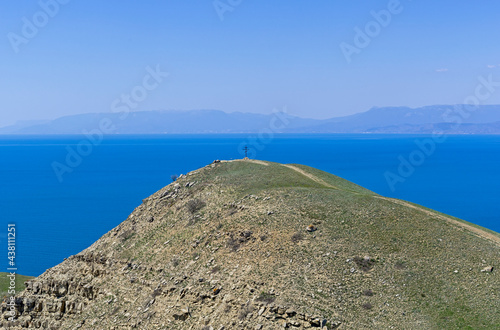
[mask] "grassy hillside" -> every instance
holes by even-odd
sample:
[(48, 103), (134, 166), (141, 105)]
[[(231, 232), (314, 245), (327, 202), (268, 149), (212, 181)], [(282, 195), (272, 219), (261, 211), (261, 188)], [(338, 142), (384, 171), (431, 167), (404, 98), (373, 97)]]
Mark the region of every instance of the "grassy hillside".
[(254, 161), (233, 161), (210, 165), (190, 173), (145, 199), (123, 223), (105, 235), (86, 250), (51, 269), (33, 281), (22, 297), (66, 305), (58, 316), (42, 311), (25, 312), (19, 319), (20, 324), (32, 324), (38, 320), (60, 328), (131, 327), (150, 329), (227, 328), (256, 328), (271, 329), (287, 327), (301, 329), (322, 324), (330, 328), (425, 329), (500, 328), (500, 279), (498, 270), (483, 271), (487, 266), (497, 267), (500, 259), (500, 238), (498, 234), (411, 203), (383, 197), (338, 177), (306, 166)]
[[(0, 272), (0, 296), (3, 297), (8, 295), (8, 292), (10, 284), (10, 280), (11, 279), (6, 276), (10, 273)], [(25, 282), (35, 277), (30, 276), (25, 276), (17, 274), (16, 275), (16, 292), (22, 291), (25, 287), (24, 282)]]

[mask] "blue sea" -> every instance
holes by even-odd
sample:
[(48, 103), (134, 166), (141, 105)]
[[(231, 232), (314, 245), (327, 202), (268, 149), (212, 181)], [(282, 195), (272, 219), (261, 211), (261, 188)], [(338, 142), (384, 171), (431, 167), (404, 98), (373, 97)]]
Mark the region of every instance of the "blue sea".
[(16, 266), (20, 274), (37, 275), (62, 261), (65, 257), (78, 253), (121, 222), (148, 196), (171, 182), (171, 175), (186, 173), (201, 167), (217, 159), (235, 159), (243, 157), (242, 146), (247, 145), (252, 158), (285, 163), (301, 163), (332, 173), (386, 196), (399, 198), (420, 204), (500, 232), (500, 136), (449, 136), (443, 141), (430, 136), (414, 135), (360, 135), (346, 134), (324, 135), (267, 135), (236, 134), (228, 135), (107, 136), (102, 139), (79, 136), (0, 136), (0, 194), (1, 222), (0, 239), (5, 250), (4, 272), (7, 267), (7, 224), (16, 224)]

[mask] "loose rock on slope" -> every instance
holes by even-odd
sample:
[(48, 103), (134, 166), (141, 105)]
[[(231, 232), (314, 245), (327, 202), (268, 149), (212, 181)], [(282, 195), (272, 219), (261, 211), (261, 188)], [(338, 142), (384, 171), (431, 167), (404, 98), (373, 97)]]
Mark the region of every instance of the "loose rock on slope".
[[(491, 328), (500, 325), (498, 289), (500, 285), (499, 272), (492, 271), (500, 255), (499, 244), (453, 223), (459, 221), (425, 209), (394, 202), (345, 180), (309, 167), (248, 161), (221, 161), (187, 174), (144, 200), (127, 219), (86, 249), (28, 282), (25, 290), (16, 296), (16, 321), (8, 322), (6, 301), (2, 305), (2, 327), (56, 329), (223, 329), (333, 328), (417, 328), (436, 329), (464, 327)], [(492, 269), (486, 270), (486, 261)]]

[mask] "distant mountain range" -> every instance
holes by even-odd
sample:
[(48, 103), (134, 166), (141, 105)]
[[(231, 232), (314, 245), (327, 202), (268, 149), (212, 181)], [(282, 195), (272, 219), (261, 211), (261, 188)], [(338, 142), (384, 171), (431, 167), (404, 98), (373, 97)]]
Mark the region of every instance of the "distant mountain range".
[(429, 134), (437, 131), (449, 134), (500, 134), (500, 105), (483, 105), (472, 108), (462, 105), (437, 105), (417, 108), (401, 107), (376, 107), (364, 112), (353, 115), (322, 120), (297, 117), (284, 113), (262, 114), (234, 112), (228, 113), (216, 110), (164, 111), (144, 111), (125, 114), (115, 113), (96, 113), (66, 116), (51, 121), (21, 122), (11, 126), (0, 128), (0, 134), (81, 134), (99, 129), (108, 134), (184, 134), (207, 133), (264, 133), (270, 131), (274, 133), (348, 133)]

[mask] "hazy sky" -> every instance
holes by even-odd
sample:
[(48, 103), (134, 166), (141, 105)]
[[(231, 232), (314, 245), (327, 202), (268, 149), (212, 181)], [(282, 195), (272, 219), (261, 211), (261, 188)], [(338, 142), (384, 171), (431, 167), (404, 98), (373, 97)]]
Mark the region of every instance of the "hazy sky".
[[(129, 102), (133, 110), (204, 109), (266, 113), (286, 107), (290, 113), (307, 117), (324, 118), (350, 114), (367, 110), (372, 106), (448, 104), (460, 103), (474, 92), (480, 75), (500, 82), (499, 2), (495, 0), (474, 1), (428, 0), (381, 1), (323, 0), (310, 1), (284, 0), (222, 0), (218, 1), (160, 0), (139, 1), (3, 0), (0, 6), (0, 86), (1, 126), (27, 119), (52, 119), (64, 115), (91, 112), (109, 112), (121, 102)], [(483, 103), (500, 104), (500, 89)], [(150, 74), (157, 69), (170, 75), (165, 77)], [(122, 94), (136, 93), (127, 101), (121, 100)]]

